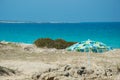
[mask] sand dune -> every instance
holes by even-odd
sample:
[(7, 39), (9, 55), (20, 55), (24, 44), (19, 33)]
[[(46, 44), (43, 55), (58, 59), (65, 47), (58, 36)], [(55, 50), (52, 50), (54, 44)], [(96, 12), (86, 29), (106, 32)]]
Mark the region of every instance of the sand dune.
[[(12, 75), (0, 76), (0, 80), (102, 80), (120, 80), (120, 49), (115, 49), (111, 51), (103, 53), (104, 54), (89, 53), (90, 55), (90, 59), (87, 58), (87, 54), (86, 53), (74, 52), (69, 52), (65, 50), (50, 49), (44, 48), (37, 48), (35, 45), (19, 43), (9, 43), (3, 42), (1, 43), (0, 44), (0, 66), (1, 66), (17, 71), (17, 73)], [(86, 69), (81, 69), (84, 67)]]

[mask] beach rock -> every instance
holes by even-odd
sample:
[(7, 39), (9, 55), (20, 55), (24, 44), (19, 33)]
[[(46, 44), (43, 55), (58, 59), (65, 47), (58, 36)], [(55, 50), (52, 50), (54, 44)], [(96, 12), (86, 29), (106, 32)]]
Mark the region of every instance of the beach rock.
[(65, 72), (64, 75), (64, 76), (69, 77), (70, 76), (69, 72)]
[(59, 75), (60, 75), (60, 73), (54, 72), (48, 72), (50, 73), (46, 73), (42, 74), (39, 80), (54, 80), (55, 77)]
[(73, 68), (72, 67), (69, 63), (68, 65), (66, 65), (62, 67), (59, 68), (59, 71), (67, 71)]
[(81, 75), (86, 74), (86, 68), (84, 67), (80, 67), (82, 68), (78, 70), (77, 73), (77, 74)]
[(29, 46), (28, 47), (24, 47), (25, 52), (26, 51), (33, 52), (34, 48)]
[(71, 65), (65, 65), (64, 67), (64, 71), (67, 71), (71, 69), (72, 68)]
[(32, 79), (34, 80), (38, 80), (40, 77), (42, 73), (36, 73), (32, 75)]
[(108, 68), (108, 69), (105, 70), (105, 76), (112, 76), (112, 70)]
[(37, 80), (79, 80), (80, 78), (84, 78), (82, 76), (86, 74), (91, 74), (95, 71), (89, 70), (87, 71), (86, 67), (80, 67), (82, 68), (76, 67), (74, 67), (70, 65), (66, 65), (58, 69), (50, 69), (44, 72), (40, 75), (41, 74), (35, 75), (34, 80), (36, 80), (39, 76), (39, 79)]
[[(41, 73), (34, 74), (32, 77), (33, 80), (112, 80), (113, 78), (112, 79), (113, 73), (113, 69), (111, 68), (105, 68), (101, 67), (97, 68), (99, 67), (92, 69), (94, 68), (88, 68), (83, 66), (79, 67), (74, 65), (74, 66), (69, 64), (64, 66), (59, 66), (59, 67), (55, 69), (49, 68), (48, 70)], [(120, 77), (118, 76), (117, 75), (115, 79), (116, 79), (120, 80), (118, 78)]]
[(17, 73), (13, 70), (5, 67), (0, 66), (0, 76), (10, 76), (15, 74)]
[(50, 68), (49, 67), (48, 72), (52, 72), (58, 69), (54, 69)]

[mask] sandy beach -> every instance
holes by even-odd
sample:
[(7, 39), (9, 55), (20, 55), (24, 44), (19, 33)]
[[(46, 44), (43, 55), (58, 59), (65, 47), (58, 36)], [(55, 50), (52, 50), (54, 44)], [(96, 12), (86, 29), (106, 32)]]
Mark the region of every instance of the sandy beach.
[(8, 72), (8, 73), (0, 69), (0, 80), (120, 80), (120, 49), (115, 49), (101, 54), (93, 53), (89, 53), (89, 58), (88, 58), (86, 53), (76, 52), (71, 51), (67, 51), (63, 49), (59, 50), (55, 49), (42, 48), (38, 48), (34, 45), (31, 44), (17, 43), (1, 42), (0, 45), (0, 66), (10, 69), (14, 70), (15, 72), (13, 73), (6, 69)]

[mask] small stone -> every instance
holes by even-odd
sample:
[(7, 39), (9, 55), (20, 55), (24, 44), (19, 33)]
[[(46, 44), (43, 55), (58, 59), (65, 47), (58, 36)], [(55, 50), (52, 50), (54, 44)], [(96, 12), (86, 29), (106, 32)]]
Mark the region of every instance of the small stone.
[(81, 67), (81, 69), (86, 69), (86, 67)]
[(64, 68), (64, 71), (70, 70), (71, 68), (71, 66), (70, 65), (66, 65)]
[(67, 72), (63, 75), (67, 77), (70, 75), (69, 72)]
[(85, 74), (85, 70), (81, 69), (77, 71), (77, 75), (78, 74), (80, 75)]
[(105, 76), (112, 76), (112, 70), (110, 69), (106, 69), (105, 72)]
[(37, 80), (40, 78), (41, 74), (42, 73), (36, 73), (32, 75), (32, 79)]

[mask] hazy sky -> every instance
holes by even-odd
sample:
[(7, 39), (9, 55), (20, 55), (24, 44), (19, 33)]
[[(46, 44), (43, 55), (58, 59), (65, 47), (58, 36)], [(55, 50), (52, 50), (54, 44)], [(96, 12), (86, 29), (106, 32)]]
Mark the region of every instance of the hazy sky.
[(41, 21), (45, 22), (52, 21), (69, 22), (92, 22), (90, 21), (94, 22), (99, 21), (105, 22), (103, 21), (120, 21), (120, 0), (0, 0), (0, 20), (10, 20), (27, 21)]

